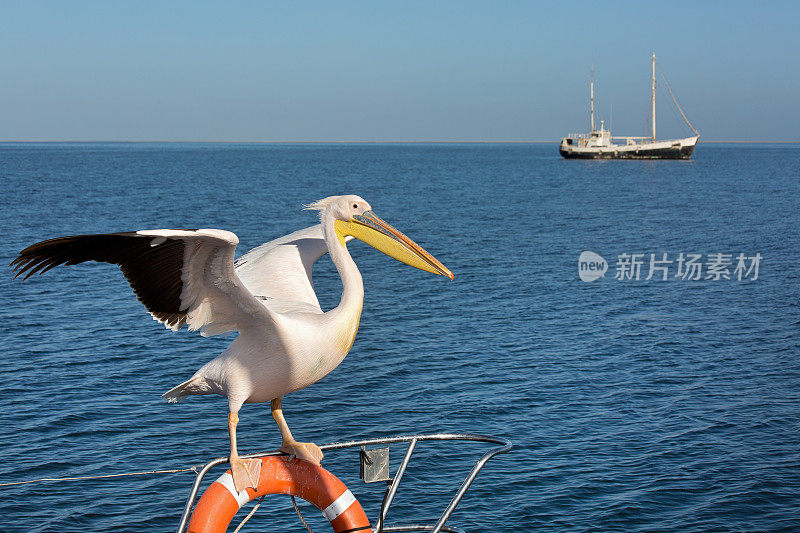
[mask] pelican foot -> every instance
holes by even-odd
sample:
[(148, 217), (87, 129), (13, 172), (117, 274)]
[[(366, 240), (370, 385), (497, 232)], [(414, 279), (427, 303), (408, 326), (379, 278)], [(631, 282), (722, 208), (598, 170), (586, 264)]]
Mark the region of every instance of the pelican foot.
[(281, 451), (290, 455), (309, 462), (318, 466), (323, 458), (323, 454), (319, 447), (312, 443), (303, 443), (295, 441), (284, 441), (280, 448)]
[(249, 459), (231, 458), (230, 462), (231, 466), (231, 472), (235, 488), (239, 493), (249, 487), (257, 490), (262, 463), (261, 459)]

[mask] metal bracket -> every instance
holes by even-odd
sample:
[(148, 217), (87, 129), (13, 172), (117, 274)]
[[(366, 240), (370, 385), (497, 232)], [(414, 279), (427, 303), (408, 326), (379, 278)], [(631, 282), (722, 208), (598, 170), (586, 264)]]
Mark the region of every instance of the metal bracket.
[(366, 483), (370, 483), (382, 481), (387, 481), (391, 479), (389, 472), (389, 445), (384, 448), (365, 449), (362, 445), (360, 453), (360, 478)]

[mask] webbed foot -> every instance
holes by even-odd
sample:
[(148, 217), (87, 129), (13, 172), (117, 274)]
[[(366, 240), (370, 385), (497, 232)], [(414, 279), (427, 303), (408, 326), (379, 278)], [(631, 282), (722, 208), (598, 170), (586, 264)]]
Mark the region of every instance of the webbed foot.
[(319, 465), (323, 458), (323, 454), (319, 447), (312, 443), (303, 443), (295, 441), (284, 441), (280, 448), (281, 451), (290, 455), (309, 462), (316, 465)]
[(230, 457), (231, 472), (236, 490), (240, 492), (249, 487), (257, 490), (262, 463), (261, 459), (243, 459), (236, 457)]

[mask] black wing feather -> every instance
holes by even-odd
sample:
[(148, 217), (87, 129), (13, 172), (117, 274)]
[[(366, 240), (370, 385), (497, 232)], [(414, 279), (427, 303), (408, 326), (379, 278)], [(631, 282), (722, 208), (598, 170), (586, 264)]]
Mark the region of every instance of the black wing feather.
[(176, 238), (163, 238), (138, 234), (134, 232), (72, 236), (48, 240), (26, 247), (10, 265), (15, 273), (15, 278), (24, 274), (23, 281), (35, 274), (40, 274), (60, 265), (73, 265), (88, 261), (106, 262), (119, 265), (138, 298), (155, 318), (171, 327), (182, 327), (186, 322), (186, 311), (181, 309), (182, 274), (185, 246), (184, 240)]

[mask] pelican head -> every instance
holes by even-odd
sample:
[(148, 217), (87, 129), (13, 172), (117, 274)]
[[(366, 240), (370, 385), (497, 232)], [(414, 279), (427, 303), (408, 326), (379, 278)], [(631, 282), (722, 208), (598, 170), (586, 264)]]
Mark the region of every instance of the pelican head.
[(319, 210), (321, 219), (330, 215), (334, 220), (334, 226), (338, 240), (344, 246), (348, 237), (354, 237), (366, 243), (385, 254), (403, 263), (425, 271), (445, 276), (452, 280), (455, 276), (443, 264), (412, 240), (376, 215), (367, 201), (356, 195), (330, 196), (306, 206), (309, 209)]

